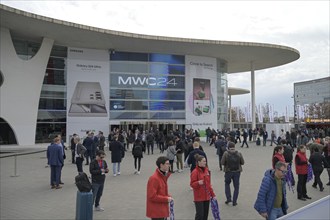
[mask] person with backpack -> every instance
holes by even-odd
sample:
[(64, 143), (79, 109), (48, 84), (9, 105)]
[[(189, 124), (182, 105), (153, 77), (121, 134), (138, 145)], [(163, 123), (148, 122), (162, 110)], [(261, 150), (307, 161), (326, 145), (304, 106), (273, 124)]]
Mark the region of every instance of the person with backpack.
[(144, 149), (141, 139), (137, 138), (132, 148), (132, 154), (134, 158), (134, 164), (135, 170), (134, 174), (135, 174), (139, 175), (140, 173), (141, 164), (141, 160), (143, 157), (143, 147)]
[[(221, 160), (221, 164), (224, 165), (225, 179), (225, 189), (226, 199), (225, 204), (232, 202), (233, 206), (236, 206), (239, 192), (239, 183), (240, 175), (242, 171), (242, 165), (244, 165), (244, 159), (241, 153), (235, 150), (235, 143), (231, 142), (228, 142), (228, 151), (224, 152), (224, 154)], [(233, 181), (234, 188), (233, 199), (232, 198), (231, 194), (230, 185), (231, 181)]]

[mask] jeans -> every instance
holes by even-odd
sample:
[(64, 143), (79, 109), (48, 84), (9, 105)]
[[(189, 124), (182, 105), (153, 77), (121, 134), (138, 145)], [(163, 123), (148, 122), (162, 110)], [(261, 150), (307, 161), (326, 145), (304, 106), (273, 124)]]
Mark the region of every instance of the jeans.
[(120, 162), (116, 162), (118, 163), (113, 163), (113, 174), (116, 174), (120, 172)]
[(147, 151), (149, 156), (150, 152), (150, 148), (151, 148), (151, 152), (153, 155), (154, 143), (152, 142), (147, 142)]
[(78, 173), (79, 173), (83, 172), (83, 167), (82, 166), (83, 162), (83, 158), (79, 157), (76, 157), (76, 165)]
[(270, 211), (270, 216), (268, 216), (267, 220), (274, 220), (284, 215), (282, 209), (283, 208), (272, 208), (271, 213)]
[(195, 220), (207, 220), (208, 218), (209, 209), (209, 205), (210, 201), (200, 201), (196, 202), (195, 200), (195, 210), (196, 208)]
[(54, 186), (58, 186), (60, 182), (60, 179), (62, 166), (56, 166), (52, 165), (50, 166), (51, 170), (50, 181), (50, 185)]
[(319, 188), (321, 189), (323, 188), (323, 184), (320, 177), (323, 171), (324, 170), (318, 171), (314, 171), (313, 169), (314, 177), (314, 181), (313, 186), (316, 186), (318, 183)]
[[(227, 200), (228, 201), (233, 201), (233, 204), (237, 203), (237, 200), (239, 192), (239, 186), (240, 172), (226, 172), (225, 175), (225, 192)], [(231, 198), (231, 192), (230, 185), (232, 179), (234, 187), (233, 200)]]
[(95, 206), (95, 207), (99, 206), (100, 199), (102, 195), (104, 186), (104, 183), (92, 183), (93, 200), (93, 202)]

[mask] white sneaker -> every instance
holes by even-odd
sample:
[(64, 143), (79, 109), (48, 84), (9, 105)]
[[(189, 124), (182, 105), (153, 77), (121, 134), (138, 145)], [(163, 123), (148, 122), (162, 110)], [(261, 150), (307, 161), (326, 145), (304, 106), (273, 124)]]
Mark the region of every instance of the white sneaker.
[(137, 174), (140, 175), (140, 171), (138, 171)]
[(113, 174), (114, 177), (118, 175), (117, 174)]
[(96, 208), (95, 206), (95, 211), (104, 211), (104, 208), (103, 208), (99, 206), (97, 206)]
[(117, 175), (120, 175), (120, 172), (117, 172)]

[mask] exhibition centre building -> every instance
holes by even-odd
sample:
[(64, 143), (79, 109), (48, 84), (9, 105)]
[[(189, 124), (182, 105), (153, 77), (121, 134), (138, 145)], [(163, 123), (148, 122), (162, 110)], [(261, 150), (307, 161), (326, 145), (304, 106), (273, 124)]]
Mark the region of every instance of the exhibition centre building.
[[(0, 144), (32, 145), (36, 143), (48, 142), (56, 134), (62, 134), (67, 140), (74, 133), (84, 136), (88, 130), (103, 131), (106, 136), (113, 127), (128, 129), (188, 129), (204, 130), (208, 127), (216, 129), (228, 127), (228, 86), (227, 75), (242, 72), (251, 72), (251, 103), (255, 106), (255, 71), (284, 65), (299, 59), (300, 55), (297, 50), (286, 46), (260, 43), (208, 40), (154, 36), (122, 32), (87, 26), (42, 16), (19, 10), (0, 4), (1, 25), (0, 48), (1, 52), (0, 61)], [(255, 128), (255, 117), (252, 117), (252, 124)], [(252, 116), (255, 110), (252, 106)]]

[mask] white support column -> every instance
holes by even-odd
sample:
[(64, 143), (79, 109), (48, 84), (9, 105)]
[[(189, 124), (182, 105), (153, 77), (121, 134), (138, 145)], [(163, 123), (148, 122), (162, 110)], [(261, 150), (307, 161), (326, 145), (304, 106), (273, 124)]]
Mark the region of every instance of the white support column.
[(232, 124), (232, 117), (231, 102), (231, 95), (229, 95), (229, 119), (230, 129), (231, 131), (233, 127)]
[(256, 116), (255, 118), (256, 113), (256, 109), (255, 106), (256, 108), (255, 97), (255, 79), (254, 64), (252, 60), (251, 62), (251, 97), (252, 113), (252, 129), (255, 129), (256, 127)]

